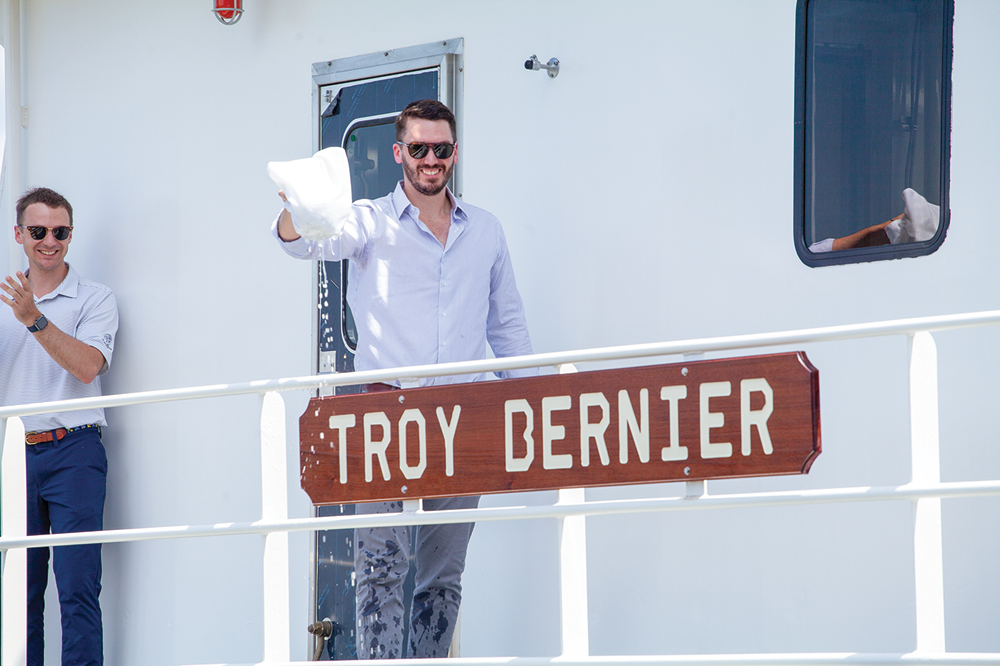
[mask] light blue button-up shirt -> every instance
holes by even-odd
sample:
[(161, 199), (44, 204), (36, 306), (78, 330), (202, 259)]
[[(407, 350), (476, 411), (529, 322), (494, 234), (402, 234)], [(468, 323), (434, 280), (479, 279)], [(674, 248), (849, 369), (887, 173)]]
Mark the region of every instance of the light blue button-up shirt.
[[(447, 244), (443, 246), (419, 218), (419, 210), (410, 203), (399, 183), (392, 194), (373, 201), (358, 200), (340, 238), (323, 241), (296, 240), (284, 243), (277, 235), (277, 219), (271, 231), (286, 252), (295, 258), (332, 261), (350, 259), (348, 297), (358, 330), (358, 346), (355, 361), (355, 370), (359, 371), (489, 358), (487, 346), (498, 358), (532, 353), (522, 300), (517, 289), (504, 234), (497, 218), (484, 210), (459, 201), (449, 192), (453, 204)], [(489, 379), (487, 374), (421, 379), (422, 386)], [(533, 376), (536, 368), (499, 372), (502, 377)]]

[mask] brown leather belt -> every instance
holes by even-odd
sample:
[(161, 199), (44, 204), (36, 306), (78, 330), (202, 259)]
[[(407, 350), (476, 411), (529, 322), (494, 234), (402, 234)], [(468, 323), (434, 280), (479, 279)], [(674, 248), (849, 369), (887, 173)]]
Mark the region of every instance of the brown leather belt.
[(60, 428), (49, 431), (37, 431), (27, 432), (25, 435), (26, 444), (32, 445), (34, 444), (51, 442), (55, 439), (56, 441), (60, 440), (70, 433), (96, 428), (99, 430), (98, 424), (88, 424), (86, 425), (70, 428)]
[(361, 386), (362, 392), (367, 393), (383, 392), (396, 390), (400, 390), (400, 387), (383, 383), (374, 383), (370, 384), (362, 384)]

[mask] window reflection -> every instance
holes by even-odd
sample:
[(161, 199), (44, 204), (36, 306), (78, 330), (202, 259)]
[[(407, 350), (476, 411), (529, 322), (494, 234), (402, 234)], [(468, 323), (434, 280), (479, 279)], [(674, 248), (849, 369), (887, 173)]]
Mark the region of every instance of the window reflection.
[(815, 242), (809, 248), (810, 252), (818, 253), (901, 243), (925, 242), (933, 239), (938, 230), (940, 218), (940, 207), (930, 203), (912, 188), (908, 188), (902, 192), (904, 210), (901, 214), (883, 223), (871, 226), (847, 236), (839, 238), (830, 238)]

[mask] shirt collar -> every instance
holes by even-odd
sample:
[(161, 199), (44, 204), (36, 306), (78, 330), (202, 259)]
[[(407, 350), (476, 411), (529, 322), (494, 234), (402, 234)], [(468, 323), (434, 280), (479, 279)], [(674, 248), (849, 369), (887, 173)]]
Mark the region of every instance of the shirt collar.
[(70, 264), (67, 261), (68, 272), (64, 279), (56, 289), (49, 293), (37, 299), (38, 302), (52, 299), (58, 296), (65, 296), (71, 298), (76, 298), (78, 294), (79, 282), (79, 276)]
[[(391, 199), (398, 218), (401, 218), (407, 207), (413, 206), (403, 190), (403, 182), (402, 180), (397, 183), (395, 190), (393, 191)], [(446, 189), (449, 199), (452, 203), (452, 210), (451, 215), (453, 221), (468, 221), (468, 215), (463, 206), (463, 204), (446, 185)]]

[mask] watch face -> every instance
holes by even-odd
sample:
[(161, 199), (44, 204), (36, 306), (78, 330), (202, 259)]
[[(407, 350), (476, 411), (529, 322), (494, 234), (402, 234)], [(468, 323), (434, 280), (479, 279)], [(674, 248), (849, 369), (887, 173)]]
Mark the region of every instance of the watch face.
[(41, 315), (32, 326), (28, 327), (29, 332), (38, 332), (44, 329), (49, 323), (47, 319), (44, 315)]

